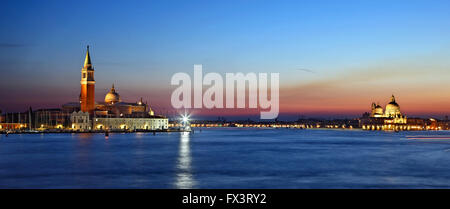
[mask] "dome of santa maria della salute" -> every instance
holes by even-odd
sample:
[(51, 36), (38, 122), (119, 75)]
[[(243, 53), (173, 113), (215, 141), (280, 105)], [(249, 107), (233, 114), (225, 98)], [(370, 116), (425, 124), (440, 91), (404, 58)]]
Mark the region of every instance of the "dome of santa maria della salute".
[(111, 90), (106, 94), (105, 99), (105, 103), (110, 104), (114, 104), (120, 102), (121, 102), (120, 96), (115, 90), (114, 85), (113, 83)]
[(385, 115), (389, 117), (391, 117), (400, 116), (401, 114), (400, 110), (400, 106), (396, 103), (395, 98), (392, 94), (391, 101), (386, 106), (385, 111)]
[(401, 118), (406, 117), (401, 113), (399, 104), (397, 103), (395, 98), (393, 94), (391, 97), (391, 101), (386, 105), (384, 111), (383, 108), (377, 103), (373, 102), (372, 105), (372, 110), (370, 116), (370, 117), (385, 118)]
[(371, 113), (367, 112), (363, 114), (359, 121), (362, 129), (367, 130), (393, 130), (397, 131), (402, 130), (422, 130), (420, 123), (415, 120), (408, 122), (409, 118), (400, 111), (400, 105), (396, 102), (396, 98), (392, 95), (389, 103), (386, 104), (384, 112), (382, 106), (374, 102), (372, 104)]

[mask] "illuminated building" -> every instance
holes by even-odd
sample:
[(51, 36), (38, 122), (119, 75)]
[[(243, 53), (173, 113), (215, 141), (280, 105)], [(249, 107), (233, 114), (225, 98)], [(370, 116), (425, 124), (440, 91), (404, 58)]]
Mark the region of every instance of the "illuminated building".
[(78, 112), (73, 112), (70, 116), (71, 125), (71, 129), (75, 130), (86, 131), (91, 129), (91, 127), (92, 121), (90, 121), (88, 112), (84, 112), (80, 111)]
[(378, 104), (372, 103), (372, 107), (370, 117), (379, 118), (386, 118), (397, 119), (395, 123), (406, 123), (406, 116), (403, 116), (400, 110), (400, 106), (399, 105), (396, 101), (394, 95), (391, 96), (391, 101), (387, 104), (385, 110)]
[(147, 103), (143, 102), (142, 98), (136, 102), (123, 102), (120, 98), (120, 96), (116, 90), (113, 83), (111, 90), (107, 93), (105, 97), (104, 102), (97, 102), (96, 105), (95, 116), (109, 116), (114, 117), (126, 115), (131, 115), (144, 117), (146, 114), (154, 115), (154, 113)]
[(114, 130), (135, 130), (139, 129), (146, 130), (163, 130), (168, 128), (168, 121), (167, 117), (154, 115), (154, 111), (149, 107), (148, 103), (143, 101), (142, 98), (136, 102), (123, 102), (113, 83), (113, 85), (109, 92), (107, 92), (102, 102), (95, 102), (95, 86), (94, 73), (88, 47), (84, 64), (81, 76), (81, 90), (79, 99), (79, 103), (75, 102), (64, 104), (62, 108), (62, 112), (68, 112), (72, 113), (70, 116), (70, 128), (76, 130), (103, 130), (107, 129)]
[(384, 111), (382, 107), (378, 104), (372, 103), (372, 106), (371, 117), (383, 117), (384, 115)]
[(372, 103), (371, 110), (370, 114), (366, 112), (360, 120), (360, 125), (363, 129), (370, 130), (409, 130), (413, 127), (416, 128), (416, 126), (412, 126), (408, 124), (408, 120), (406, 116), (402, 114), (400, 110), (400, 105), (396, 101), (396, 100), (393, 94), (390, 101), (386, 106), (384, 110), (379, 104)]
[(123, 118), (119, 117), (117, 118), (106, 118), (108, 117), (95, 118), (93, 123), (94, 125), (94, 129), (99, 130), (132, 130), (130, 131), (139, 130), (163, 130), (168, 129), (168, 119), (162, 116), (153, 116), (151, 117), (129, 118)]
[(22, 130), (29, 129), (31, 126), (30, 117), (32, 117), (31, 110), (30, 108), (28, 111), (24, 112), (6, 113), (2, 115), (0, 110), (0, 130)]
[(80, 99), (81, 111), (84, 112), (88, 112), (92, 114), (95, 108), (95, 86), (94, 73), (94, 69), (91, 62), (89, 51), (89, 46), (87, 46), (86, 58), (85, 59), (84, 65), (81, 71), (81, 80), (80, 82), (81, 86)]

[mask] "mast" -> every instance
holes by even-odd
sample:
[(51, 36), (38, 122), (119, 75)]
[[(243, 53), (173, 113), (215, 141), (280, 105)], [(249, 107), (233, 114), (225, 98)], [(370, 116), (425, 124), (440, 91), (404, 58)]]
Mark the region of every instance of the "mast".
[(28, 118), (29, 130), (32, 130), (31, 125), (31, 106), (28, 111)]

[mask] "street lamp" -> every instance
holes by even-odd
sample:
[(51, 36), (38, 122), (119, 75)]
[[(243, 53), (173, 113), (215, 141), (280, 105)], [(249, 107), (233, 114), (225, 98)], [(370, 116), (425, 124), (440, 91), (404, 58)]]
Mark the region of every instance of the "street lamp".
[(187, 115), (183, 115), (181, 119), (182, 123), (182, 127), (186, 132), (186, 130), (190, 130), (189, 120), (189, 116)]

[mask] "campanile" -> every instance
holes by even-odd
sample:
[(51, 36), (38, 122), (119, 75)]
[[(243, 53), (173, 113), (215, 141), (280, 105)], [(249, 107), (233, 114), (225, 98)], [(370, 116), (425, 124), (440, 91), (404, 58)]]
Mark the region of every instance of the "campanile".
[(91, 62), (89, 51), (89, 46), (88, 44), (87, 49), (86, 56), (83, 68), (81, 70), (81, 78), (80, 85), (81, 83), (80, 101), (81, 111), (86, 112), (90, 112), (88, 113), (92, 114), (95, 108), (95, 86), (94, 73), (94, 69)]

